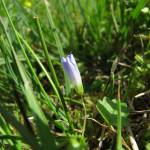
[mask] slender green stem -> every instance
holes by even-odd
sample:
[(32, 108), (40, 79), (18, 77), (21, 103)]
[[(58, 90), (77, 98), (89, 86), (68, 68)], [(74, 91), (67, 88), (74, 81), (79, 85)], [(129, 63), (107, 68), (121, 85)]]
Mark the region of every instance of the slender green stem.
[(110, 3), (110, 7), (112, 18), (114, 23), (114, 27), (115, 27), (117, 34), (119, 32), (119, 28), (115, 15), (113, 6), (113, 2), (111, 5)]
[(119, 0), (120, 10), (120, 22), (122, 27), (124, 25), (124, 21), (125, 17), (124, 18), (124, 13), (125, 7), (124, 9), (125, 4), (124, 6), (124, 1), (123, 0)]
[(119, 98), (118, 100), (118, 117), (117, 122), (118, 120), (117, 125), (117, 150), (121, 150), (122, 148), (122, 143), (121, 130), (121, 103)]
[(35, 17), (36, 23), (38, 30), (41, 40), (42, 45), (44, 50), (45, 56), (46, 57), (49, 69), (51, 71), (52, 75), (52, 77), (57, 87), (60, 87), (59, 82), (57, 78), (56, 73), (53, 66), (52, 61), (49, 55), (48, 51), (44, 38), (41, 27), (40, 22), (38, 18), (39, 17)]
[(89, 26), (87, 19), (87, 18), (81, 5), (81, 4), (80, 0), (77, 0), (77, 3), (79, 7), (81, 13), (85, 23), (87, 23)]
[(84, 96), (81, 97), (83, 107), (84, 109), (84, 120), (83, 125), (82, 136), (84, 136), (86, 127), (87, 117), (87, 112), (86, 107), (84, 101)]
[(117, 150), (122, 150), (122, 142), (121, 129), (122, 124), (121, 121), (121, 107), (120, 94), (120, 79), (118, 82), (118, 99), (117, 103), (118, 101), (117, 107), (118, 105), (118, 111), (117, 124)]

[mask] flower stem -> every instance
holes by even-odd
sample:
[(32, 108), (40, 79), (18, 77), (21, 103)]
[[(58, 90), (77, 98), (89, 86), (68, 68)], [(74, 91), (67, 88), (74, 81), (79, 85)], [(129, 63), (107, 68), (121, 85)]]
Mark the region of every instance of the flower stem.
[(122, 150), (122, 142), (121, 129), (121, 125), (122, 127), (121, 122), (121, 107), (120, 94), (120, 78), (118, 81), (118, 102), (117, 100), (118, 104), (117, 102), (118, 110), (117, 124), (117, 148), (116, 146), (117, 150)]
[(84, 101), (84, 96), (81, 97), (83, 107), (84, 109), (84, 120), (83, 125), (82, 136), (84, 136), (86, 127), (87, 117), (87, 112), (86, 107)]

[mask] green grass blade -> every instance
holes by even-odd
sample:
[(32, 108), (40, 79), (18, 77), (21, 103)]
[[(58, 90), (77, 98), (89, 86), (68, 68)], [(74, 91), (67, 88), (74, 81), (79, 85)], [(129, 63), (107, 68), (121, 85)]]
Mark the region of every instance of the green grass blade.
[(38, 134), (39, 135), (42, 147), (43, 150), (46, 150), (49, 145), (51, 145), (51, 148), (55, 150), (56, 148), (55, 142), (55, 138), (51, 135), (48, 125), (48, 122), (45, 116), (38, 103), (30, 84), (30, 81), (26, 74), (22, 65), (18, 60), (17, 56), (14, 51), (13, 54), (20, 74), (21, 76), (22, 82), (23, 80), (23, 85), (21, 87), (23, 92), (25, 96), (31, 111), (34, 117), (36, 123)]
[(55, 93), (57, 97), (61, 103), (66, 115), (68, 121), (70, 125), (71, 130), (73, 130), (74, 126), (73, 128), (73, 122), (72, 124), (71, 118), (69, 114), (69, 112), (67, 108), (65, 100), (59, 88), (56, 87), (53, 81), (49, 75), (47, 71), (36, 55), (32, 49), (28, 44), (22, 37), (18, 32), (18, 35), (28, 49), (37, 61), (40, 66), (45, 74), (51, 85), (52, 86)]
[[(44, 0), (44, 2), (46, 9), (47, 14), (50, 27), (51, 27), (54, 38), (57, 46), (57, 48), (59, 52), (60, 58), (63, 57), (64, 57), (64, 53), (62, 45), (58, 34), (55, 30), (57, 29), (53, 20), (52, 14), (49, 8), (49, 2), (46, 0)], [(66, 95), (70, 95), (69, 94), (71, 91), (70, 84), (68, 83), (70, 83), (66, 75), (65, 76), (65, 72), (64, 71), (65, 85)]]
[(33, 57), (35, 58), (39, 65), (42, 69), (45, 74), (53, 89), (59, 100), (61, 101), (59, 93), (56, 86), (55, 85), (52, 79), (47, 71), (39, 59), (35, 53), (29, 45), (18, 32), (17, 34), (19, 38), (20, 38), (27, 48)]
[[(11, 132), (10, 128), (8, 124), (0, 114), (0, 133), (6, 135), (7, 134), (11, 134)], [(11, 140), (7, 140), (7, 142), (11, 145), (13, 145), (13, 142)], [(1, 140), (1, 136), (0, 138)]]
[(148, 1), (149, 0), (140, 0), (134, 10), (132, 10), (131, 15), (133, 19), (136, 19), (140, 13), (142, 8), (145, 6)]
[[(46, 101), (46, 103), (49, 107), (56, 115), (57, 117), (58, 114), (56, 108), (52, 102), (52, 101), (49, 96), (48, 96), (41, 83), (39, 80), (39, 79), (35, 72), (33, 67), (32, 66), (32, 65), (27, 55), (26, 54), (25, 50), (23, 49), (25, 48), (21, 49), (26, 59), (26, 61), (30, 69), (32, 74), (33, 74), (33, 76), (35, 79), (36, 83), (39, 87), (39, 88), (43, 94), (43, 96)], [(13, 49), (13, 47), (11, 43), (11, 41), (8, 34), (7, 34), (4, 23), (3, 24), (2, 19), (1, 21), (2, 25), (6, 36), (9, 43), (11, 49)], [(15, 77), (13, 71), (12, 72), (12, 73), (15, 79)]]
[(47, 14), (49, 23), (53, 31), (54, 30), (52, 33), (53, 33), (57, 47), (59, 51), (60, 57), (63, 57), (64, 56), (64, 52), (61, 44), (59, 36), (56, 31), (55, 32), (56, 28), (55, 23), (54, 23), (51, 12), (49, 8), (49, 4), (47, 0), (44, 0), (44, 2), (46, 9)]
[(122, 140), (121, 131), (122, 127), (121, 118), (121, 103), (119, 98), (118, 100), (118, 105), (117, 103), (118, 107), (118, 112), (117, 125), (117, 150), (122, 150)]
[(40, 22), (38, 18), (39, 17), (35, 17), (36, 23), (38, 30), (41, 40), (41, 41), (45, 55), (48, 65), (50, 72), (51, 70), (52, 76), (52, 77), (57, 87), (60, 87), (57, 76), (56, 77), (56, 72), (55, 71), (50, 57), (48, 51), (44, 38), (41, 27)]
[[(48, 126), (48, 122), (47, 122), (45, 117), (43, 113), (38, 105), (37, 101), (33, 93), (34, 93), (29, 84), (30, 79), (29, 81), (25, 75), (25, 72), (23, 71), (24, 69), (20, 66), (23, 66), (19, 63), (16, 53), (15, 55), (15, 51), (12, 49), (14, 57), (16, 64), (18, 67), (18, 69), (21, 75), (22, 80), (24, 84), (22, 86), (20, 85), (29, 105), (31, 112), (32, 110), (33, 115), (35, 118), (36, 125), (38, 130), (39, 135), (42, 142), (41, 141), (42, 147), (42, 148), (46, 150), (46, 145), (47, 147), (50, 143), (55, 150), (55, 147), (53, 147), (54, 142), (55, 143), (54, 139), (55, 140), (50, 134), (50, 132)], [(46, 134), (46, 138), (45, 136)]]
[[(55, 140), (55, 139), (51, 134), (49, 130), (48, 123), (47, 119), (46, 119), (44, 114), (42, 110), (41, 110), (36, 98), (33, 93), (34, 93), (30, 85), (29, 78), (28, 79), (27, 75), (24, 70), (25, 69), (19, 61), (17, 56), (13, 48), (11, 48), (14, 59), (15, 62), (18, 68), (18, 71), (20, 75), (22, 82), (23, 82), (22, 85), (20, 85), (25, 96), (31, 111), (34, 117), (36, 123), (37, 129), (40, 138), (41, 146), (42, 144), (42, 149), (46, 150), (49, 145), (51, 145), (51, 148), (55, 150), (56, 149)], [(22, 50), (24, 49), (22, 45), (21, 44), (19, 37), (18, 37), (14, 26), (8, 12), (5, 4), (3, 0), (1, 0), (2, 3), (8, 18), (14, 31), (14, 32)]]

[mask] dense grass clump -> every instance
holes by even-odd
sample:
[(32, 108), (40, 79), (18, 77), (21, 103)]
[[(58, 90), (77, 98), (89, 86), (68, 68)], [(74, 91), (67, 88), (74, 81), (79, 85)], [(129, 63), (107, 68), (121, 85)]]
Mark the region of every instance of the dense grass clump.
[[(63, 150), (150, 150), (150, 86), (149, 82), (150, 78), (150, 36), (149, 32), (150, 28), (150, 4), (148, 0), (115, 0), (111, 1), (101, 0), (0, 0), (0, 101), (0, 149), (7, 150)], [(81, 82), (80, 73), (82, 78)]]

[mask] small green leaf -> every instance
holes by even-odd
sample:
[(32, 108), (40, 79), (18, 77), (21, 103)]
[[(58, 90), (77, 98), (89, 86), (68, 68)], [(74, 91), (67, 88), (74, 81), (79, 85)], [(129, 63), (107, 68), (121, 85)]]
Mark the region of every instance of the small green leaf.
[(143, 58), (139, 55), (137, 54), (135, 57), (136, 61), (141, 64), (145, 63), (144, 62)]
[[(117, 108), (117, 101), (116, 99), (110, 100), (109, 98), (105, 97), (104, 96), (103, 100), (98, 100), (97, 104), (96, 106), (99, 112), (104, 119), (105, 121), (106, 122), (111, 125), (117, 126), (117, 117), (118, 113)], [(128, 119), (127, 117), (129, 113), (126, 103), (122, 102), (121, 103), (121, 115), (122, 123), (122, 127), (128, 125)]]

